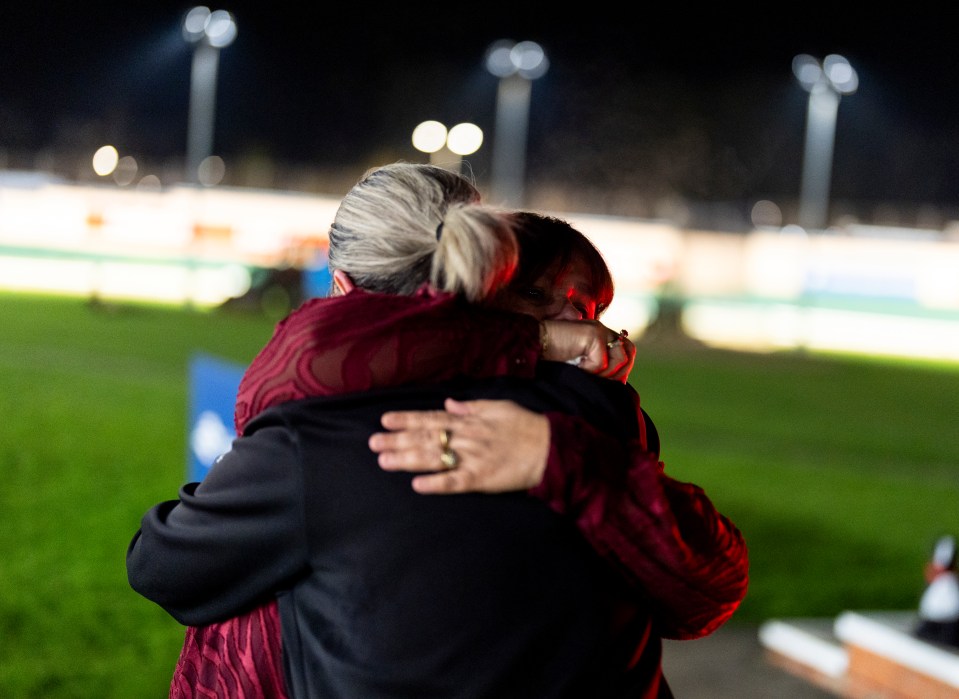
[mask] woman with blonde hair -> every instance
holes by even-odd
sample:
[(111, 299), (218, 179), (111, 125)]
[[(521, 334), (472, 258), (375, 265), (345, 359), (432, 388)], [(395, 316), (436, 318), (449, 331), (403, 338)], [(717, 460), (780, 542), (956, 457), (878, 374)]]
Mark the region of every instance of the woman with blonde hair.
[[(594, 320), (549, 320), (496, 307), (523, 257), (513, 215), (483, 207), (469, 182), (437, 168), (399, 164), (371, 171), (344, 199), (330, 232), (330, 263), (339, 294), (308, 302), (284, 320), (246, 373), (237, 402), (238, 438), (201, 483), (184, 485), (179, 498), (150, 509), (127, 554), (132, 587), (201, 631), (182, 653), (172, 695), (390, 697), (669, 696), (660, 665), (659, 636), (690, 637), (706, 634), (728, 619), (746, 591), (745, 548), (739, 533), (698, 488), (669, 480), (648, 444), (636, 393), (624, 382), (636, 352), (627, 339)], [(498, 478), (453, 497), (421, 497), (415, 479), (473, 473), (471, 448), (450, 428), (393, 435), (424, 447), (433, 474), (404, 474), (406, 466), (382, 465), (370, 447), (384, 414), (427, 409), (432, 420), (450, 397), (482, 417), (493, 407), (516, 419), (495, 438), (504, 456)], [(282, 654), (269, 643), (279, 626)], [(540, 477), (527, 488), (515, 483), (519, 480)], [(247, 624), (231, 637), (230, 624)]]

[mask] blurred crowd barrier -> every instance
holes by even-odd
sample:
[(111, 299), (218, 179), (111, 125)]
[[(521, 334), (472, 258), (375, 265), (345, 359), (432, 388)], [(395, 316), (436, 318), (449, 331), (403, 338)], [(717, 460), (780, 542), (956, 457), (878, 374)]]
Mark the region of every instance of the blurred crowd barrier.
[[(687, 229), (668, 222), (546, 211), (566, 219), (590, 237), (607, 259), (617, 286), (616, 298), (603, 321), (641, 335), (666, 307), (678, 312), (684, 332), (704, 342), (743, 349), (810, 348), (959, 360), (959, 238), (942, 232), (860, 226), (810, 233), (791, 227), (735, 233)], [(310, 270), (325, 266), (328, 230), (340, 198), (252, 189), (177, 187), (154, 191), (78, 185), (25, 176), (0, 179), (0, 289), (170, 303), (212, 307), (249, 292), (263, 270), (291, 269)]]

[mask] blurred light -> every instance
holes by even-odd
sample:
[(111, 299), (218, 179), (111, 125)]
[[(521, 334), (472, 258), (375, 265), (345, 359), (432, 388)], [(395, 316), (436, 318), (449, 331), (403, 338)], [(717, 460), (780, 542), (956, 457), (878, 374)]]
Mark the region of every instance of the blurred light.
[(826, 56), (823, 63), (824, 71), (834, 89), (842, 94), (852, 94), (858, 89), (858, 77), (855, 71), (850, 64), (842, 55), (832, 54)]
[(794, 57), (792, 64), (793, 73), (804, 89), (811, 92), (818, 85), (827, 85), (838, 93), (846, 95), (854, 93), (858, 87), (858, 75), (846, 58), (837, 54), (827, 55), (821, 64), (813, 55), (801, 54)]
[(214, 155), (206, 158), (201, 162), (198, 168), (198, 178), (200, 183), (204, 186), (214, 186), (220, 183), (225, 175), (225, 164), (222, 158)]
[(772, 201), (766, 200), (760, 200), (755, 203), (751, 210), (751, 221), (753, 226), (758, 227), (780, 227), (782, 224), (782, 213), (780, 207)]
[(221, 48), (228, 46), (236, 38), (237, 32), (237, 28), (232, 14), (224, 10), (216, 10), (210, 15), (205, 24), (205, 32), (212, 47)]
[(154, 175), (146, 175), (138, 182), (137, 187), (138, 190), (156, 192), (160, 191), (162, 188), (161, 182), (158, 176)]
[(205, 33), (206, 24), (211, 15), (209, 8), (204, 6), (198, 6), (193, 8), (186, 14), (183, 24), (183, 35), (186, 40), (192, 43), (198, 42), (204, 37)]
[(442, 149), (446, 143), (448, 134), (446, 126), (440, 122), (433, 120), (429, 120), (421, 123), (414, 129), (412, 136), (412, 143), (417, 150), (427, 153), (434, 153)]
[(523, 41), (515, 45), (509, 54), (518, 74), (529, 80), (537, 79), (546, 73), (549, 64), (541, 45), (531, 41)]
[(182, 30), (184, 38), (191, 43), (199, 43), (205, 39), (209, 45), (215, 48), (222, 48), (227, 46), (236, 38), (237, 30), (235, 19), (230, 12), (223, 10), (210, 11), (207, 6), (198, 6), (191, 9), (184, 18)]
[(96, 295), (102, 298), (154, 301), (181, 304), (188, 301), (203, 306), (211, 307), (248, 292), (252, 279), (248, 270), (241, 266), (206, 267), (190, 268), (184, 265), (157, 264), (147, 261), (137, 264), (98, 260), (10, 257), (0, 256), (0, 277), (3, 281), (3, 289), (50, 292), (82, 296)]
[(796, 78), (807, 91), (817, 84), (822, 74), (822, 69), (818, 61), (813, 57), (807, 54), (801, 54), (794, 57), (792, 64), (792, 69)]
[(106, 145), (99, 148), (95, 153), (92, 160), (93, 169), (98, 176), (105, 176), (113, 173), (118, 164), (119, 158), (117, 149), (111, 145)]
[(122, 156), (119, 160), (113, 174), (114, 181), (121, 186), (126, 186), (130, 184), (134, 181), (138, 170), (138, 166), (134, 157), (130, 156)]
[(487, 51), (486, 60), (486, 64), (487, 70), (495, 76), (501, 78), (509, 76), (515, 72), (515, 66), (512, 60), (511, 53), (514, 46), (513, 42), (509, 40), (500, 40), (491, 45)]
[(523, 41), (516, 43), (505, 39), (494, 42), (487, 50), (485, 62), (488, 71), (497, 77), (502, 78), (517, 74), (526, 79), (533, 80), (542, 76), (547, 72), (549, 64), (544, 51), (538, 43), (531, 41)]
[(450, 129), (447, 139), (447, 146), (452, 153), (459, 155), (468, 155), (477, 151), (483, 143), (483, 132), (479, 127), (471, 123), (460, 123)]

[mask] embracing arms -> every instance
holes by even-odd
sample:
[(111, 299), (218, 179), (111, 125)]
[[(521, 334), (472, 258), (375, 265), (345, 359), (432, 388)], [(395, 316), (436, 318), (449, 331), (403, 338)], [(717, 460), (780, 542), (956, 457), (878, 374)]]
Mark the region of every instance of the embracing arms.
[(233, 614), (262, 600), (264, 592), (279, 588), (297, 576), (306, 565), (307, 555), (304, 527), (303, 489), (294, 445), (285, 430), (278, 426), (261, 429), (256, 438), (235, 440), (233, 449), (218, 461), (202, 483), (189, 483), (180, 488), (180, 499), (159, 503), (143, 516), (141, 526), (128, 547), (126, 560), (129, 583), (136, 591), (162, 607), (184, 625), (202, 625)]
[[(649, 599), (661, 634), (669, 638), (695, 638), (709, 634), (730, 617), (744, 597), (749, 579), (746, 543), (736, 526), (717, 510), (700, 487), (668, 478), (657, 455), (635, 440), (626, 440), (605, 434), (581, 418), (559, 413), (537, 414), (508, 401), (446, 401), (446, 411), (409, 411), (385, 413), (382, 425), (394, 431), (374, 434), (369, 442), (383, 469), (419, 472), (412, 484), (419, 493), (494, 492), (523, 489), (546, 502), (556, 512), (571, 518), (596, 552), (621, 571), (639, 594)], [(460, 465), (452, 471), (436, 471), (440, 452), (436, 434), (445, 428), (452, 432), (450, 443), (461, 458)]]

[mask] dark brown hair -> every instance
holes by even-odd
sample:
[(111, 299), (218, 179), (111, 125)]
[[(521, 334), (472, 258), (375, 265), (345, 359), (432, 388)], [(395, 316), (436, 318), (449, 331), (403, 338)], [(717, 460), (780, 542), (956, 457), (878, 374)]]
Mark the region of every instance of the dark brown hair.
[(597, 301), (597, 318), (605, 311), (613, 299), (614, 285), (608, 266), (598, 249), (584, 234), (562, 219), (538, 213), (525, 211), (512, 214), (515, 222), (514, 230), (519, 246), (519, 263), (516, 273), (509, 286), (515, 288), (532, 285), (544, 274), (551, 273), (555, 279), (564, 273), (575, 260), (585, 263), (590, 279), (591, 293)]

